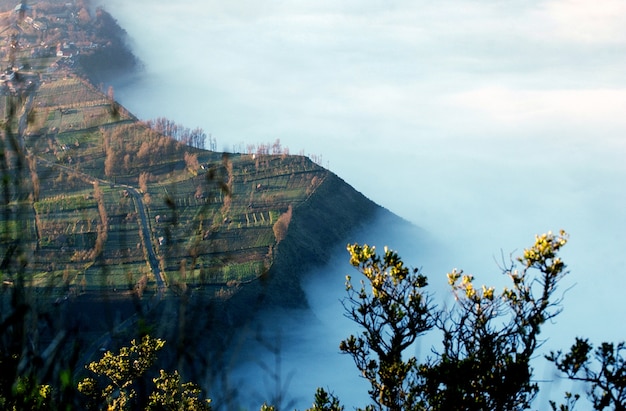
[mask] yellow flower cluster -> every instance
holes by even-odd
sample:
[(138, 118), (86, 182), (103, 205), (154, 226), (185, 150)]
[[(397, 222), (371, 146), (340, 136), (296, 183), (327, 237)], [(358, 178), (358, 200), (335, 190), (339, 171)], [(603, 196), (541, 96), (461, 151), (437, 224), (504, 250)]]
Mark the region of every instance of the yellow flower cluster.
[[(535, 244), (529, 249), (525, 249), (521, 260), (525, 263), (526, 267), (530, 267), (536, 264), (546, 264), (548, 260), (555, 258), (556, 254), (567, 242), (568, 234), (562, 229), (556, 237), (551, 231), (535, 237)], [(562, 265), (560, 258), (552, 262), (558, 265)]]
[[(455, 268), (451, 272), (447, 274), (448, 282), (453, 288), (454, 290), (462, 292), (465, 296), (467, 298), (477, 303), (483, 300), (493, 300), (494, 296), (494, 288), (490, 287), (482, 286), (480, 292), (477, 291), (473, 284), (474, 277), (471, 275), (463, 275), (463, 271)], [(461, 283), (457, 285), (458, 279), (461, 279)]]

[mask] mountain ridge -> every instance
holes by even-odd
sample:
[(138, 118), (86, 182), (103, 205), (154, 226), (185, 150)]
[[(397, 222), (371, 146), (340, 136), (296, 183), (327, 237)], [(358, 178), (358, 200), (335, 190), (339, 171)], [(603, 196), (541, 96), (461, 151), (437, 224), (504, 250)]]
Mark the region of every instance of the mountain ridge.
[[(170, 135), (183, 135), (182, 141), (202, 141), (203, 130), (189, 130), (168, 120), (142, 122), (114, 99), (114, 90), (95, 87), (92, 79), (104, 79), (103, 75), (140, 67), (125, 45), (123, 29), (101, 8), (91, 18), (80, 6), (51, 1), (38, 4), (37, 19), (6, 13), (2, 16), (12, 49), (5, 50), (14, 75), (3, 82), (4, 108), (9, 128), (15, 130), (25, 148), (24, 161), (12, 165), (27, 183), (12, 196), (31, 199), (20, 204), (24, 211), (17, 225), (22, 227), (5, 239), (5, 246), (18, 236), (31, 261), (32, 285), (49, 287), (55, 299), (72, 297), (88, 291), (128, 291), (139, 296), (158, 294), (164, 283), (173, 293), (185, 293), (209, 285), (216, 289), (214, 297), (226, 299), (238, 294), (243, 299), (259, 299), (268, 304), (306, 305), (299, 281), (303, 271), (326, 262), (331, 249), (380, 213), (390, 213), (358, 192), (339, 177), (305, 157), (291, 155), (277, 142), (260, 146), (255, 153), (222, 153), (185, 145)], [(55, 25), (48, 12), (60, 21), (52, 38), (35, 27), (34, 21)], [(115, 71), (97, 72), (102, 57), (114, 63), (118, 54), (122, 61)], [(60, 31), (65, 23), (75, 25), (72, 33)], [(152, 246), (157, 256), (147, 265)]]

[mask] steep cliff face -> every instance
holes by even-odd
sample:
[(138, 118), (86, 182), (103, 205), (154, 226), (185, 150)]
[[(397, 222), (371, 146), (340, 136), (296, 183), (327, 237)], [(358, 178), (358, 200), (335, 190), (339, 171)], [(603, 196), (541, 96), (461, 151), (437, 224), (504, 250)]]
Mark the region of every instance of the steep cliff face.
[[(228, 298), (207, 298), (202, 288), (178, 299), (171, 298), (161, 305), (156, 317), (161, 328), (171, 327), (169, 341), (184, 337), (186, 350), (194, 353), (205, 352), (208, 346), (218, 358), (237, 347), (237, 330), (254, 329), (262, 323), (255, 320), (264, 318), (264, 314), (275, 309), (306, 309), (309, 305), (301, 282), (317, 268), (323, 267), (338, 252), (345, 249), (347, 243), (356, 241), (366, 226), (383, 221), (385, 226), (404, 225), (408, 224), (397, 216), (370, 200), (331, 172), (325, 171), (323, 180), (305, 200), (293, 206), (291, 218), (286, 235), (272, 249), (272, 264), (261, 276), (251, 281), (240, 284)], [(189, 366), (192, 370), (200, 364), (195, 356)], [(186, 317), (179, 314), (184, 305)], [(170, 318), (179, 318), (179, 322), (171, 323)], [(212, 359), (210, 365), (219, 364)]]
[(268, 272), (257, 281), (246, 286), (238, 297), (248, 305), (302, 307), (306, 307), (306, 299), (300, 283), (303, 277), (310, 269), (325, 264), (334, 252), (352, 240), (351, 235), (382, 214), (394, 215), (367, 198), (333, 173), (328, 173), (327, 177), (306, 201), (293, 210), (293, 214), (286, 237), (274, 249), (274, 262)]

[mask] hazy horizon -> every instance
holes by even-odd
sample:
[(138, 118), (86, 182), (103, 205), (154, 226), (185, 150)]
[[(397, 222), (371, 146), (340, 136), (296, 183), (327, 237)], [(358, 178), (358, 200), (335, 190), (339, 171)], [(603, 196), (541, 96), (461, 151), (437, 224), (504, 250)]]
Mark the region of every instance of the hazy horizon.
[(426, 230), (440, 248), (428, 255), (407, 251), (402, 255), (410, 265), (422, 267), (433, 283), (444, 283), (445, 273), (456, 266), (476, 275), (478, 283), (501, 284), (495, 259), (531, 245), (535, 234), (564, 228), (572, 237), (562, 256), (572, 273), (562, 285), (564, 310), (553, 325), (546, 325), (547, 349), (567, 348), (578, 335), (589, 337), (593, 342), (624, 340), (621, 277), (626, 246), (626, 164), (626, 80), (623, 75), (626, 64), (626, 3), (610, 0), (597, 4), (574, 0), (494, 2), (458, 0), (436, 2), (362, 0), (339, 3), (327, 1), (249, 2), (139, 0), (132, 2), (107, 0), (105, 7), (128, 33), (131, 46), (146, 68), (136, 77), (118, 80), (115, 86), (116, 98), (142, 120), (163, 116), (192, 128), (198, 126), (215, 137), (220, 148), (279, 140), (293, 152), (321, 155), (325, 166), (377, 203)]

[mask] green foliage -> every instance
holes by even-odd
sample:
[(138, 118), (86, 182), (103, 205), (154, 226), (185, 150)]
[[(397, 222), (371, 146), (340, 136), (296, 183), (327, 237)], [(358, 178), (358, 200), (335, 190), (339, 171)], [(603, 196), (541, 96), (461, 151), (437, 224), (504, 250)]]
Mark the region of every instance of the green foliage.
[[(317, 388), (314, 398), (314, 402), (312, 407), (307, 409), (306, 411), (343, 411), (344, 407), (340, 403), (338, 398), (334, 395), (328, 392), (322, 388)], [(269, 405), (265, 403), (261, 406), (260, 411), (276, 411), (280, 409), (273, 405)]]
[(87, 364), (87, 369), (97, 376), (103, 377), (103, 383), (92, 377), (84, 378), (78, 385), (78, 390), (96, 402), (105, 402), (110, 410), (124, 410), (131, 409), (138, 399), (137, 387), (138, 381), (153, 364), (157, 357), (156, 353), (164, 347), (164, 340), (156, 339), (145, 335), (140, 343), (135, 340), (131, 341), (131, 347), (122, 347), (117, 355), (107, 350), (100, 360)]
[(340, 403), (338, 398), (333, 394), (328, 392), (322, 388), (318, 388), (315, 394), (313, 407), (308, 409), (307, 411), (343, 411), (344, 407)]
[(101, 404), (106, 404), (108, 410), (129, 410), (144, 409), (148, 411), (210, 411), (210, 400), (202, 399), (202, 391), (198, 386), (192, 383), (182, 383), (178, 371), (170, 374), (160, 369), (159, 376), (152, 380), (156, 389), (149, 394), (144, 393), (145, 389), (142, 385), (142, 380), (147, 372), (153, 365), (157, 358), (157, 352), (162, 349), (165, 341), (145, 335), (139, 343), (135, 340), (131, 341), (130, 347), (122, 347), (117, 355), (107, 351), (100, 360), (91, 363), (86, 367), (99, 378), (88, 377), (83, 379), (78, 385), (78, 390), (91, 400), (88, 406), (91, 409), (101, 409)]
[[(592, 346), (587, 339), (577, 338), (570, 351), (564, 354), (562, 351), (552, 352), (546, 358), (555, 364), (558, 370), (562, 372), (571, 380), (585, 382), (588, 386), (587, 394), (592, 403), (595, 410), (613, 409), (618, 410), (626, 410), (626, 358), (624, 354), (626, 350), (626, 343), (622, 342), (616, 344), (604, 342), (594, 350)], [(571, 392), (565, 395), (571, 397)]]
[(531, 381), (532, 371), (530, 361), (538, 345), (541, 326), (560, 312), (557, 301), (552, 298), (558, 283), (566, 274), (565, 265), (557, 255), (559, 250), (567, 243), (567, 235), (562, 232), (556, 236), (550, 233), (537, 236), (534, 245), (524, 251), (523, 256), (516, 260), (522, 265), (521, 270), (517, 270), (514, 263), (503, 271), (512, 280), (512, 288), (506, 288), (497, 296), (493, 288), (484, 286), (478, 289), (473, 284), (473, 276), (455, 270), (447, 275), (457, 303), (443, 315), (438, 325), (443, 334), (443, 349), (435, 360), (420, 367), (423, 397), (433, 410), (520, 410), (529, 408), (538, 390), (537, 385)]
[(565, 403), (557, 405), (556, 401), (548, 401), (552, 411), (571, 411), (574, 409), (576, 402), (580, 399), (580, 395), (571, 393), (567, 391), (564, 397)]
[(195, 383), (181, 383), (181, 378), (176, 370), (173, 374), (169, 374), (160, 369), (160, 375), (153, 380), (156, 386), (156, 390), (150, 394), (149, 398), (148, 411), (211, 411), (210, 400), (201, 400), (201, 390)]
[[(368, 410), (527, 410), (539, 389), (532, 381), (530, 362), (538, 345), (541, 326), (560, 312), (559, 301), (553, 297), (559, 282), (567, 273), (558, 253), (567, 242), (567, 233), (561, 232), (557, 235), (549, 233), (536, 237), (535, 243), (503, 271), (511, 280), (512, 286), (497, 294), (492, 286), (475, 287), (474, 277), (456, 269), (447, 275), (456, 304), (443, 310), (436, 310), (423, 291), (428, 279), (417, 271), (408, 269), (396, 253), (387, 249), (381, 258), (372, 246), (348, 245), (351, 264), (359, 269), (365, 278), (356, 290), (349, 275), (346, 284), (348, 297), (344, 302), (347, 316), (364, 329), (359, 337), (352, 335), (340, 344), (341, 351), (352, 356), (360, 372), (371, 383), (370, 396), (373, 401)], [(433, 349), (434, 357), (419, 365), (415, 357), (402, 355), (418, 336), (436, 327), (443, 334), (441, 351)]]
[(359, 371), (370, 382), (371, 388), (368, 392), (377, 409), (401, 410), (411, 408), (416, 400), (412, 378), (416, 369), (417, 361), (415, 357), (403, 358), (404, 351), (423, 333), (434, 327), (436, 315), (427, 295), (422, 291), (427, 285), (427, 279), (416, 269), (407, 268), (396, 252), (386, 249), (382, 257), (376, 254), (375, 248), (367, 245), (362, 246), (356, 244), (348, 246), (351, 264), (365, 276), (367, 284), (362, 280), (359, 288), (355, 289), (350, 275), (346, 280), (347, 299), (343, 302), (347, 316), (364, 329), (360, 336), (352, 335), (340, 343), (340, 350), (351, 355)]
[(7, 397), (0, 393), (0, 409), (7, 410), (21, 410), (42, 411), (51, 409), (51, 403), (52, 389), (50, 385), (43, 385), (35, 382), (33, 378), (23, 377), (19, 377), (13, 386), (11, 395)]

